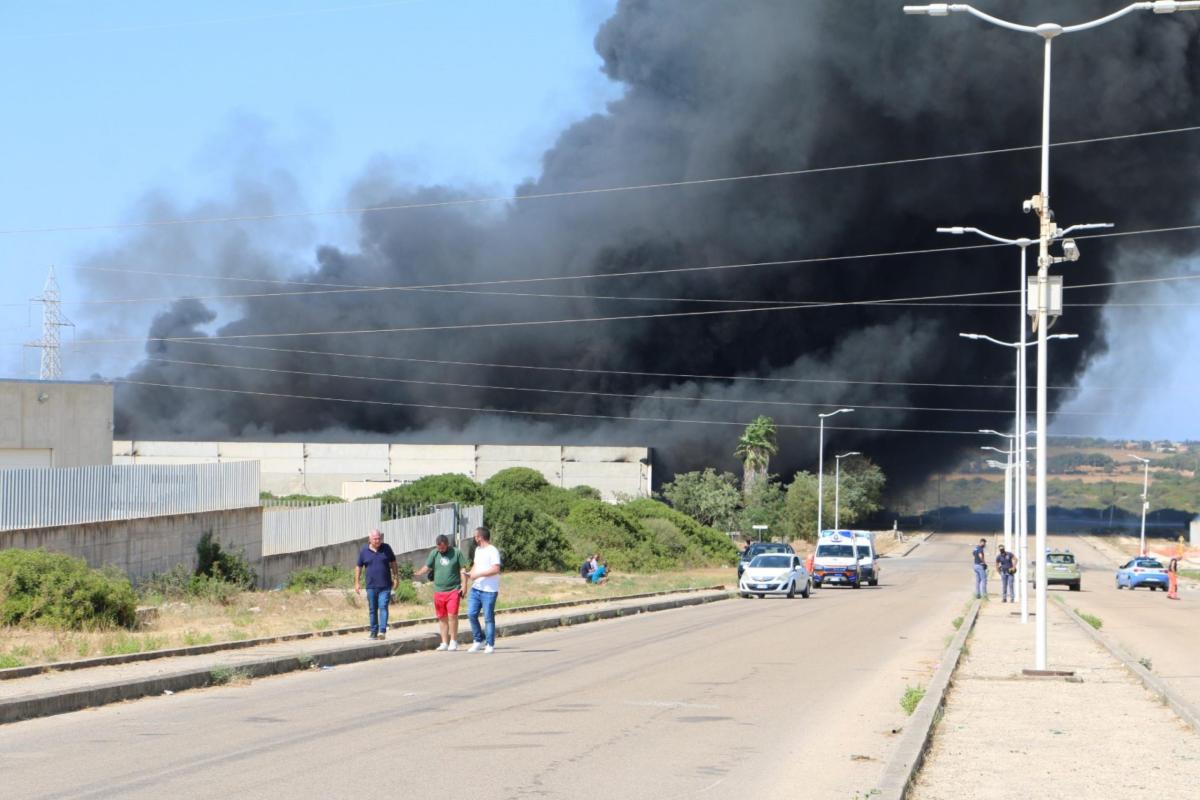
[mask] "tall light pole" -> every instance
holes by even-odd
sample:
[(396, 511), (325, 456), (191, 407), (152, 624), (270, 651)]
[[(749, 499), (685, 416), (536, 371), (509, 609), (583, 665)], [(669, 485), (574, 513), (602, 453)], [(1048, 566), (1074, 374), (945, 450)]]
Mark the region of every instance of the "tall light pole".
[(819, 540), (823, 522), (823, 435), (825, 419), (841, 413), (851, 413), (854, 409), (848, 408), (842, 408), (835, 411), (821, 414), (819, 414), (819, 456), (818, 481), (817, 526), (816, 536)]
[(1079, 252), (1073, 241), (1064, 240), (1062, 257), (1050, 256), (1050, 243), (1061, 236), (1051, 211), (1049, 186), (1051, 67), (1052, 42), (1058, 36), (1092, 29), (1121, 18), (1135, 11), (1152, 11), (1157, 14), (1200, 10), (1200, 0), (1155, 0), (1151, 2), (1135, 2), (1115, 12), (1088, 22), (1067, 26), (1051, 23), (1029, 26), (1007, 21), (978, 10), (968, 4), (950, 3), (904, 6), (904, 13), (938, 16), (961, 12), (1008, 30), (1042, 37), (1044, 53), (1040, 178), (1040, 192), (1024, 202), (1025, 212), (1036, 211), (1039, 217), (1039, 249), (1034, 322), (1038, 347), (1036, 412), (1037, 438), (1035, 504), (1037, 595), (1037, 624), (1035, 628), (1035, 670), (1045, 670), (1047, 663), (1047, 641), (1045, 580), (1046, 500), (1046, 407), (1047, 381), (1046, 336), (1052, 315), (1049, 267), (1055, 263), (1078, 260)]
[(861, 455), (859, 451), (853, 451), (835, 456), (835, 529), (840, 531), (840, 460), (846, 457)]
[[(1013, 510), (1020, 516), (1015, 518), (1017, 573), (1017, 593), (1020, 605), (1021, 623), (1028, 623), (1029, 616), (1028, 609), (1028, 517), (1027, 508), (1024, 504), (1027, 492), (1026, 477), (1027, 464), (1025, 458), (1029, 449), (1036, 449), (1028, 447), (1025, 440), (1031, 431), (1024, 431), (1024, 435), (1006, 434), (990, 429), (982, 429), (980, 433), (999, 435), (1011, 441), (1010, 452), (1022, 454), (1013, 467), (1020, 467), (1021, 484), (1015, 498), (1018, 508)], [(1020, 427), (1024, 430), (1024, 419)], [(991, 448), (999, 452), (1005, 452), (995, 448)]]
[(1144, 483), (1142, 496), (1142, 504), (1141, 525), (1139, 554), (1145, 556), (1147, 551), (1146, 546), (1146, 519), (1148, 507), (1148, 471), (1151, 460), (1137, 456), (1131, 456), (1144, 464)]
[(985, 446), (980, 449), (993, 451), (1007, 457), (1004, 463), (988, 459), (987, 464), (995, 468), (1003, 468), (1005, 472), (1003, 517), (1004, 515), (1004, 546), (1007, 551), (1013, 552), (1014, 526), (1014, 505), (1013, 501), (1014, 489), (1014, 469), (1015, 465), (1013, 449), (1005, 450), (990, 446)]

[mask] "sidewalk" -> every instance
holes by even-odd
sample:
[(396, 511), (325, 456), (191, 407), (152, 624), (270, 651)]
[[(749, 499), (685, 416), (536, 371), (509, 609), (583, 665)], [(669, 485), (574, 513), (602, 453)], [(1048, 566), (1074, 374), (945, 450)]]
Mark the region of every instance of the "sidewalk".
[[(370, 641), (364, 636), (292, 640), (248, 648), (67, 671), (44, 673), (0, 682), (0, 723), (72, 711), (82, 708), (211, 685), (213, 670), (245, 677), (259, 677), (310, 668), (320, 668), (432, 649), (438, 642), (436, 622), (393, 631), (385, 641)], [(717, 590), (595, 604), (571, 608), (507, 614), (497, 619), (497, 648), (512, 647), (510, 637), (551, 628), (718, 601), (731, 597), (729, 592)], [(464, 621), (459, 628), (459, 642), (470, 641), (470, 628)]]
[(925, 800), (1004, 800), (1015, 797), (1068, 797), (1074, 800), (1105, 800), (1112, 797), (1185, 797), (1194, 795), (1200, 767), (1200, 736), (1133, 678), (1116, 659), (1089, 638), (1056, 604), (1050, 604), (1049, 631), (1051, 669), (1075, 671), (1074, 679), (1022, 677), (1022, 669), (1033, 665), (1033, 625), (1023, 625), (1009, 614), (1010, 606), (993, 600), (982, 609), (965, 656), (958, 669), (928, 755), (909, 797)]

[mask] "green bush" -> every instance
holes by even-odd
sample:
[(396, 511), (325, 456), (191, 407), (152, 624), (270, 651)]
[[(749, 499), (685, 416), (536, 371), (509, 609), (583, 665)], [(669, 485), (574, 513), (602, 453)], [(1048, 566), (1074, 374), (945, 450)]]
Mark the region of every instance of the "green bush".
[(621, 508), (598, 501), (582, 501), (573, 507), (564, 524), (571, 533), (577, 557), (581, 558), (589, 552), (598, 552), (612, 569), (622, 571), (654, 570), (674, 566), (663, 544), (634, 517)]
[(570, 546), (558, 522), (549, 515), (537, 509), (527, 496), (514, 492), (496, 491), (490, 493), (485, 510), (485, 520), (492, 534), (492, 542), (502, 553), (503, 563), (505, 570), (527, 570), (556, 571), (565, 568), (570, 559)]
[(203, 534), (197, 545), (198, 563), (195, 576), (202, 576), (230, 583), (244, 591), (253, 588), (257, 580), (256, 574), (242, 554), (224, 551), (209, 531)]
[(579, 499), (600, 501), (602, 498), (600, 491), (591, 486), (583, 485), (579, 485), (566, 490)]
[(7, 625), (38, 624), (75, 630), (96, 628), (135, 627), (137, 596), (126, 577), (89, 568), (84, 560), (46, 551), (9, 549), (0, 552), (0, 623)]
[(416, 506), (425, 506), (442, 503), (456, 502), (466, 505), (477, 505), (483, 502), (484, 494), (483, 488), (469, 477), (459, 474), (447, 473), (425, 477), (411, 483), (388, 490), (379, 495), (382, 503), (390, 514), (393, 509), (404, 509)]
[(484, 492), (506, 492), (535, 493), (550, 485), (544, 476), (537, 470), (526, 467), (514, 467), (500, 471), (484, 482)]
[(337, 565), (326, 565), (310, 568), (301, 569), (290, 573), (285, 584), (285, 589), (292, 591), (315, 591), (326, 588), (349, 589), (353, 587), (353, 575), (348, 568)]
[(736, 548), (727, 535), (715, 529), (701, 525), (695, 519), (672, 508), (661, 502), (648, 498), (641, 498), (624, 503), (620, 508), (639, 520), (660, 519), (670, 522), (704, 553), (705, 557), (715, 563), (731, 563), (737, 554)]
[(415, 572), (413, 564), (406, 560), (398, 561), (397, 569), (399, 581), (409, 581), (413, 580)]
[(414, 603), (418, 602), (418, 594), (416, 589), (411, 582), (401, 580), (392, 595), (392, 601), (399, 603)]

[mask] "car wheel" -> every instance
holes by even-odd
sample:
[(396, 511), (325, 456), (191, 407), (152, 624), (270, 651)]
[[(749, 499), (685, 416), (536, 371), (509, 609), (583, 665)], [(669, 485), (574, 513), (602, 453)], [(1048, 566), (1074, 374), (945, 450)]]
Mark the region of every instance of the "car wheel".
[(1081, 591), (1081, 584), (1078, 582), (1069, 585), (1069, 591)]
[(802, 592), (801, 595), (804, 599), (808, 599), (811, 594), (812, 585), (811, 580), (806, 582), (805, 588)]
[(870, 586), (874, 587), (878, 586), (878, 579), (872, 579), (868, 582)]
[(795, 599), (795, 584), (794, 579), (790, 585), (789, 584), (789, 589), (786, 595), (788, 599)]
[(1116, 582), (1116, 589), (1118, 590), (1122, 590), (1120, 589), (1124, 588), (1120, 581), (1118, 579)]
[(740, 593), (740, 596), (745, 599), (747, 599), (750, 597), (750, 593), (743, 593)]
[(1136, 588), (1135, 584), (1131, 583), (1130, 583), (1128, 587), (1129, 590), (1132, 591)]
[(761, 593), (757, 594), (758, 599), (764, 599), (765, 595)]

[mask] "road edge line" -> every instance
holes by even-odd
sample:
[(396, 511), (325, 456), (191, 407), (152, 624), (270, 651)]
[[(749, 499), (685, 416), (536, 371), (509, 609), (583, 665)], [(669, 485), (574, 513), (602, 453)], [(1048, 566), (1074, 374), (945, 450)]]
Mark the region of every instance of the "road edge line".
[(934, 728), (940, 719), (945, 700), (968, 637), (975, 626), (982, 604), (981, 600), (975, 599), (946, 651), (927, 688), (926, 693), (906, 725), (898, 743), (884, 770), (873, 795), (886, 800), (904, 800), (914, 782), (932, 742)]
[[(125, 681), (118, 680), (63, 692), (48, 692), (0, 702), (0, 725), (62, 714), (124, 701), (212, 686), (212, 671), (225, 667), (248, 678), (257, 678), (310, 669), (316, 666), (336, 666), (436, 649), (441, 640), (435, 631), (392, 641), (351, 645), (306, 658), (304, 653), (283, 656), (275, 655), (254, 661), (215, 664)], [(613, 605), (535, 620), (526, 620), (497, 625), (497, 637), (512, 637), (549, 629), (574, 626), (590, 622), (701, 605), (731, 599), (736, 593), (725, 591), (718, 593), (686, 596), (626, 606)], [(469, 632), (460, 632), (460, 641), (470, 637)]]
[(925, 534), (920, 540), (915, 542), (903, 553), (898, 557), (902, 558), (906, 557), (922, 544), (926, 542), (933, 534), (931, 532)]
[(1096, 642), (1101, 645), (1124, 666), (1126, 670), (1140, 680), (1144, 687), (1174, 711), (1178, 716), (1198, 733), (1200, 733), (1200, 710), (1191, 704), (1164, 680), (1153, 674), (1138, 662), (1121, 646), (1105, 634), (1094, 628), (1063, 600), (1059, 597), (1054, 597), (1057, 603), (1080, 628)]

